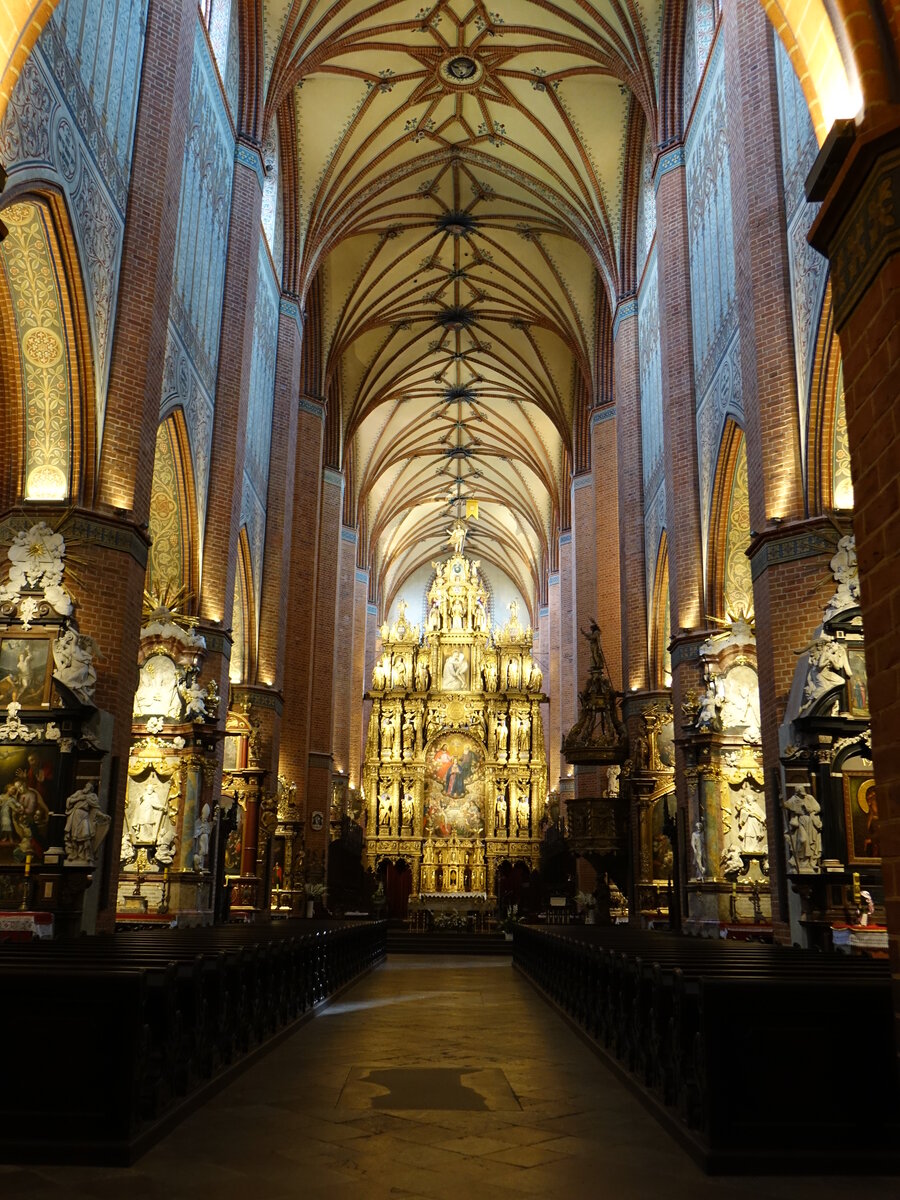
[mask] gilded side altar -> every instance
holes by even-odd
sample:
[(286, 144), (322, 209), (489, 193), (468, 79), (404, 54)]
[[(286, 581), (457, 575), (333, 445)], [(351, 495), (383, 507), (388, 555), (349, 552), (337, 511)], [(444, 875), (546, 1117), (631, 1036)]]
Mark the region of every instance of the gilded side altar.
[(381, 652), (374, 666), (363, 781), (366, 804), (366, 861), (373, 869), (384, 860), (404, 860), (412, 868), (412, 895), (494, 895), (497, 868), (505, 861), (537, 867), (547, 788), (547, 767), (540, 705), (544, 700), (541, 671), (532, 656), (533, 633), (519, 621), (517, 602), (511, 602), (506, 623), (491, 630), (490, 596), (479, 573), (479, 563), (466, 557), (460, 544), (446, 562), (434, 562), (435, 576), (428, 593), (425, 629), (408, 621), (405, 601), (399, 601), (397, 620), (381, 627)]

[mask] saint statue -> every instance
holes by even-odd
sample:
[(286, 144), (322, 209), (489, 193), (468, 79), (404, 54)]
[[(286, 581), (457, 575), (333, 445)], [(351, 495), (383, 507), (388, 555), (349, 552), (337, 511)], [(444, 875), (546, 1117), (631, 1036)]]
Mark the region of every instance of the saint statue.
[(766, 833), (766, 815), (759, 803), (757, 793), (749, 783), (745, 781), (736, 797), (736, 811), (740, 842), (743, 853), (756, 853), (767, 850)]
[(381, 741), (383, 758), (387, 759), (392, 757), (395, 737), (395, 731), (392, 714), (387, 712), (382, 716), (381, 725)]
[(403, 754), (404, 758), (412, 758), (415, 750), (415, 739), (416, 731), (412, 712), (407, 712), (405, 716), (402, 731), (402, 738)]
[(112, 818), (101, 810), (94, 783), (91, 781), (68, 797), (66, 804), (66, 821), (64, 839), (67, 862), (71, 864), (78, 862), (94, 866), (98, 849), (109, 829)]
[(130, 827), (131, 839), (133, 843), (152, 845), (156, 843), (161, 820), (165, 807), (165, 799), (161, 795), (156, 784), (151, 777), (134, 805)]
[(211, 811), (208, 803), (203, 804), (199, 818), (195, 821), (193, 844), (194, 849), (193, 858), (194, 870), (201, 871), (207, 870), (207, 865), (212, 828)]
[(506, 754), (509, 733), (505, 713), (500, 713), (497, 719), (496, 726), (496, 740), (498, 757)]
[(452, 546), (454, 553), (459, 555), (463, 553), (467, 533), (467, 529), (462, 521), (457, 520), (450, 531), (448, 538), (448, 544)]
[(400, 830), (401, 834), (404, 826), (408, 829), (409, 833), (413, 834), (414, 816), (414, 799), (410, 791), (406, 790), (403, 795), (401, 805), (401, 813)]
[(518, 688), (519, 682), (519, 661), (517, 657), (511, 657), (508, 662), (507, 667), (507, 687), (514, 690)]
[(705, 853), (703, 841), (703, 828), (701, 820), (697, 820), (694, 825), (691, 837), (691, 847), (694, 864), (694, 877), (698, 879), (704, 879), (706, 874), (705, 861)]
[(462, 691), (467, 689), (469, 668), (468, 662), (465, 655), (461, 649), (457, 648), (445, 659), (442, 677), (442, 690)]
[(821, 857), (821, 839), (822, 823), (819, 805), (807, 784), (796, 784), (792, 794), (784, 803), (787, 826), (786, 834), (788, 842), (789, 856), (797, 873), (811, 873), (817, 871)]
[(417, 656), (415, 670), (415, 682), (416, 690), (421, 691), (427, 691), (430, 683), (430, 672), (428, 664), (428, 658), (425, 652), (420, 651)]
[(494, 826), (494, 836), (507, 832), (507, 817), (508, 813), (506, 796), (502, 791), (497, 793), (495, 803)]
[(393, 809), (392, 798), (390, 792), (386, 790), (379, 795), (379, 815), (378, 820), (379, 832), (390, 834), (392, 825)]
[(529, 750), (529, 745), (530, 721), (528, 715), (524, 714), (518, 718), (518, 750), (520, 758), (527, 757)]
[(523, 837), (528, 835), (529, 811), (528, 796), (522, 795), (517, 799), (516, 812), (516, 818), (517, 836)]

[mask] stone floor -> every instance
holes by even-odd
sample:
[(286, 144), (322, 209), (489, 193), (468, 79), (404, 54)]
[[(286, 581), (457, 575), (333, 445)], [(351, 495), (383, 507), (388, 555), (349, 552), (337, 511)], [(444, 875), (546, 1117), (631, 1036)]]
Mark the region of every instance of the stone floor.
[(326, 1200), (504, 1200), (515, 1197), (695, 1200), (769, 1197), (787, 1200), (864, 1200), (898, 1196), (897, 1179), (708, 1179), (506, 960), (407, 956), (390, 960), (347, 992), (188, 1119), (130, 1169), (0, 1167), (0, 1196), (3, 1200), (126, 1197), (130, 1200)]

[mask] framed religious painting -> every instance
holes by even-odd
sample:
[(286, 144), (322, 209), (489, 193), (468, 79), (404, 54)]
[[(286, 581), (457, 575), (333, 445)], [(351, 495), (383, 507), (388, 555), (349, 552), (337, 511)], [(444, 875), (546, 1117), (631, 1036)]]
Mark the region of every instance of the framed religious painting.
[(5, 708), (12, 702), (17, 702), (24, 709), (38, 709), (49, 707), (53, 661), (50, 632), (46, 630), (5, 632), (0, 639), (0, 708)]
[(54, 744), (33, 744), (27, 745), (0, 745), (0, 865), (24, 863), (30, 855), (40, 861), (48, 844), (49, 817), (56, 799), (59, 747)]
[(847, 682), (847, 709), (851, 716), (860, 717), (870, 717), (865, 653), (862, 648), (848, 649), (847, 656), (851, 673)]
[(845, 820), (847, 842), (848, 864), (855, 865), (877, 864), (881, 862), (881, 852), (879, 830), (879, 815), (875, 781), (870, 772), (843, 772), (843, 783)]

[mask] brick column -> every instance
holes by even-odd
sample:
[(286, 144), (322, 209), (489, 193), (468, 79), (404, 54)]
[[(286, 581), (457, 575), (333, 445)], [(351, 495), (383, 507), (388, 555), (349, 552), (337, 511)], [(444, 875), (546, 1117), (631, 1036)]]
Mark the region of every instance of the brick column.
[(291, 537), (294, 503), (294, 469), (297, 439), (297, 399), (299, 388), (302, 330), (299, 308), (293, 297), (281, 296), (274, 389), (266, 519), (266, 534), (261, 591), (255, 689), (253, 699), (261, 735), (261, 765), (268, 771), (267, 790), (274, 789), (277, 777), (289, 607), (283, 602), (290, 580)]
[(584, 687), (590, 667), (590, 646), (579, 630), (587, 628), (593, 618), (599, 619), (597, 604), (598, 599), (597, 578), (597, 539), (593, 472), (576, 475), (572, 482), (571, 506), (572, 518), (572, 618), (573, 693), (572, 702), (577, 721), (579, 690)]
[[(216, 676), (223, 699), (228, 693), (228, 662), (231, 640), (223, 633), (231, 627), (242, 496), (254, 324), (257, 290), (262, 188), (262, 161), (257, 150), (239, 141), (236, 151), (224, 286), (217, 378), (199, 602), (200, 623), (212, 630), (207, 634), (208, 654), (204, 671)], [(224, 703), (219, 717), (224, 723)]]
[[(329, 830), (329, 817), (333, 754), (332, 736), (336, 672), (350, 669), (342, 647), (338, 648), (336, 634), (338, 568), (343, 490), (343, 475), (332, 468), (326, 466), (322, 473), (318, 547), (316, 559), (315, 622), (313, 634), (313, 671), (309, 750), (305, 809), (307, 818), (305, 839), (308, 878), (324, 879)], [(325, 822), (320, 830), (311, 829), (310, 815), (321, 811)]]
[[(550, 696), (550, 643), (549, 620), (549, 604), (539, 606), (538, 611), (537, 635), (535, 643), (535, 658), (541, 668), (543, 679), (543, 692)], [(548, 768), (548, 788), (556, 789), (559, 767), (553, 765), (553, 741), (551, 725), (551, 705), (545, 702), (541, 706), (541, 711)], [(559, 751), (557, 746), (557, 760)]]
[[(376, 657), (378, 634), (378, 614), (377, 605), (367, 601), (364, 610), (365, 634), (365, 644), (363, 678), (363, 693), (370, 688)], [(371, 700), (364, 700), (362, 704), (360, 741), (361, 745), (360, 760), (364, 751), (368, 734), (368, 728), (372, 705)], [(361, 777), (356, 785), (361, 786)]]
[[(171, 294), (179, 198), (187, 128), (186, 97), (189, 91), (196, 7), (187, 0), (153, 0), (148, 11), (113, 348), (97, 489), (97, 515), (75, 513), (62, 531), (68, 537), (79, 536), (79, 581), (73, 589), (81, 628), (100, 642), (96, 703), (114, 716), (111, 747), (115, 786), (107, 801), (113, 821), (107, 843), (117, 849), (121, 839), (143, 593), (146, 565), (146, 539), (140, 529), (148, 520), (156, 433), (162, 389), (167, 320)], [(114, 925), (119, 860), (115, 850), (109, 854), (110, 872), (103, 885), (97, 929), (110, 932)]]
[[(775, 528), (793, 544), (817, 535), (806, 519), (792, 317), (774, 43), (771, 25), (757, 0), (736, 0), (723, 11), (733, 229), (751, 527), (760, 532)], [(754, 556), (754, 608), (760, 636), (757, 644), (763, 757), (770, 863), (783, 864), (783, 825), (777, 786), (779, 759), (778, 734), (796, 666), (796, 648), (805, 644), (822, 617), (822, 582), (828, 578), (827, 558), (814, 560), (765, 552)], [(787, 936), (784, 882), (772, 889), (772, 917), (780, 936)]]
[(577, 682), (575, 674), (575, 639), (576, 635), (573, 538), (572, 529), (562, 531), (559, 540), (559, 635), (560, 641), (559, 664), (559, 716), (561, 735), (565, 736), (577, 719), (578, 706), (577, 695)]
[[(615, 405), (607, 405), (593, 410), (590, 419), (594, 508), (591, 514), (595, 532), (594, 545), (595, 615), (603, 636), (603, 647), (613, 687), (622, 690), (621, 612), (620, 605), (620, 565), (618, 519), (617, 421)], [(585, 664), (589, 664), (590, 652), (586, 641), (576, 630), (579, 646), (579, 662), (583, 655)], [(581, 674), (578, 681), (582, 684), (586, 674)]]
[(334, 697), (332, 742), (335, 768), (348, 775), (354, 774), (350, 757), (351, 729), (351, 710), (355, 698), (353, 689), (355, 656), (354, 635), (355, 577), (358, 537), (355, 529), (342, 526), (340, 532), (336, 613)]
[(316, 607), (315, 602), (325, 410), (323, 404), (309, 397), (300, 396), (298, 406), (296, 452), (294, 467), (294, 496), (291, 537), (289, 584), (287, 591), (288, 629), (284, 660), (284, 710), (279, 751), (279, 773), (297, 788), (297, 802), (301, 812), (305, 811), (312, 697), (313, 655)]
[(648, 628), (643, 514), (644, 510), (637, 303), (633, 296), (620, 302), (614, 320), (614, 387), (616, 407), (616, 450), (617, 464), (623, 691), (627, 694), (645, 691), (649, 686)]
[(365, 733), (363, 715), (363, 694), (367, 690), (371, 676), (367, 671), (368, 646), (367, 641), (367, 602), (369, 579), (368, 572), (356, 566), (354, 576), (353, 609), (353, 667), (350, 697), (350, 729), (348, 765), (351, 786), (359, 788), (362, 780), (361, 769)]
[[(666, 431), (664, 459), (666, 487), (670, 601), (672, 629), (672, 694), (675, 714), (679, 714), (688, 688), (700, 688), (698, 648), (705, 635), (704, 597), (699, 502), (687, 209), (683, 147), (678, 146), (665, 152), (658, 160), (655, 173), (657, 222), (661, 361), (664, 426)], [(679, 724), (676, 720), (676, 797), (681, 821), (685, 822), (688, 799)], [(684, 845), (683, 828), (680, 846)]]
[(900, 1050), (900, 637), (900, 574), (897, 551), (900, 541), (900, 426), (897, 421), (897, 398), (900, 393), (900, 114), (896, 108), (881, 110), (880, 120), (865, 120), (823, 204), (810, 235), (811, 243), (831, 259), (835, 318), (843, 355), (845, 397), (855, 496), (854, 525), (858, 557), (872, 723), (873, 755), (877, 784), (884, 887), (894, 983), (897, 1042)]
[(549, 635), (546, 642), (548, 669), (545, 675), (545, 691), (549, 697), (549, 720), (546, 732), (548, 740), (548, 758), (551, 788), (557, 789), (562, 766), (561, 753), (561, 696), (560, 575), (558, 571), (550, 574), (548, 580), (548, 609), (547, 622)]

